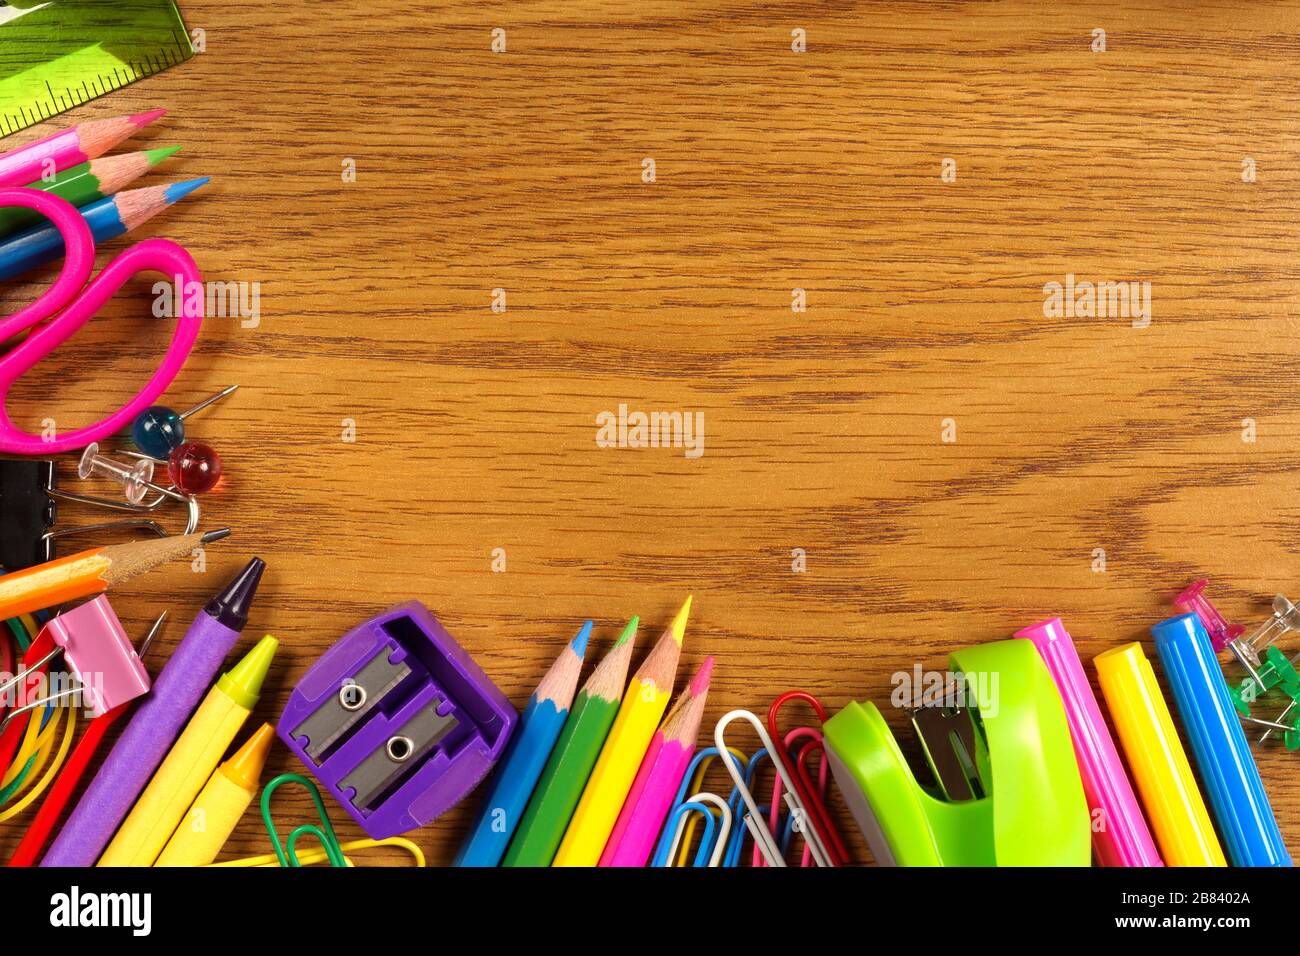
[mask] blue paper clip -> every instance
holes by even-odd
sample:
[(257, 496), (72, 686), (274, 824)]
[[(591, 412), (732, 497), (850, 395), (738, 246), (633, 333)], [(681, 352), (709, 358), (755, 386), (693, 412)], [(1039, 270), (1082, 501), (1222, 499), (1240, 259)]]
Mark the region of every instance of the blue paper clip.
[[(718, 867), (721, 863), (732, 824), (732, 811), (725, 800), (713, 793), (697, 793), (673, 812), (669, 823), (672, 839), (661, 861), (657, 853), (656, 865), (667, 866), (667, 860), (676, 855), (685, 829), (688, 815), (693, 812), (699, 813), (705, 821), (705, 830), (698, 847), (694, 863), (696, 867)], [(714, 809), (718, 813), (715, 819)]]
[[(670, 866), (673, 860), (681, 861), (679, 831), (679, 820), (688, 847), (693, 838), (685, 828), (690, 812), (699, 812), (705, 821), (705, 828), (695, 858), (695, 866), (703, 866), (713, 853), (719, 841), (727, 846), (727, 856), (720, 857), (720, 865), (725, 865), (736, 830), (733, 823), (736, 819), (735, 802), (739, 799), (735, 792), (723, 804), (730, 818), (725, 832), (719, 832), (714, 810), (722, 817), (722, 809), (710, 801), (701, 804), (696, 797), (709, 763), (719, 756), (717, 749), (711, 747), (698, 751), (688, 766), (671, 807), (668, 818), (651, 862), (654, 867)], [(744, 754), (733, 750), (733, 754), (743, 767), (749, 763)]]
[(1196, 614), (1183, 614), (1152, 626), (1152, 633), (1198, 767), (1213, 807), (1228, 857), (1235, 866), (1292, 866), (1291, 862), (1208, 635)]

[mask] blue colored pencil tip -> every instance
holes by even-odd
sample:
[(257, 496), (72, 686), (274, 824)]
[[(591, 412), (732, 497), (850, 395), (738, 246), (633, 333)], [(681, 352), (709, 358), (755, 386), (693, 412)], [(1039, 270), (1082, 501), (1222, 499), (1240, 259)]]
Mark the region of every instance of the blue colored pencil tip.
[(165, 199), (168, 204), (174, 203), (210, 182), (210, 176), (171, 184), (166, 187)]
[(576, 655), (580, 658), (585, 657), (585, 653), (588, 642), (593, 626), (592, 621), (588, 619), (581, 629), (572, 641), (570, 646)]

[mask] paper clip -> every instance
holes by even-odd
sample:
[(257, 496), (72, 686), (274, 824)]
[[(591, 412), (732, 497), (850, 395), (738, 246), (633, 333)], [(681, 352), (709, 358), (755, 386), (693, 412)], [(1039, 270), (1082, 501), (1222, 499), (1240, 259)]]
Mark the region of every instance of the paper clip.
[[(825, 791), (825, 775), (828, 769), (823, 754), (821, 793), (807, 770), (806, 759), (814, 751), (824, 751), (820, 728), (800, 728), (784, 739), (785, 748), (776, 755), (787, 771), (786, 776), (794, 779), (799, 799), (805, 806), (811, 808), (810, 824), (825, 849), (831, 866), (842, 866), (849, 862), (849, 853), (822, 795)], [(828, 718), (828, 714), (816, 697), (802, 690), (794, 690), (780, 695), (768, 709), (767, 726), (772, 738), (780, 738), (778, 719), (781, 709), (792, 700), (799, 700), (808, 704), (814, 711), (820, 724)], [(804, 746), (792, 764), (789, 748), (794, 740), (811, 736), (814, 743)], [(780, 792), (781, 780), (774, 782), (774, 803)]]
[[(66, 491), (58, 487), (55, 461), (50, 460), (0, 460), (0, 526), (7, 530), (0, 540), (0, 567), (15, 572), (56, 558), (56, 540), (64, 536), (122, 528), (145, 530), (162, 537), (168, 532), (148, 515), (176, 494), (167, 489), (150, 501), (136, 504)], [(56, 527), (59, 501), (83, 504), (129, 514), (133, 517), (69, 527)], [(189, 510), (185, 533), (191, 533), (200, 522), (199, 505), (190, 498), (186, 503)]]
[[(402, 850), (411, 856), (415, 867), (425, 867), (426, 863), (423, 851), (413, 842), (401, 836), (377, 840), (368, 838), (356, 840), (341, 844), (339, 848), (345, 855), (344, 859), (347, 866), (356, 866), (346, 854), (361, 850), (388, 847), (392, 847)], [(280, 867), (279, 859), (275, 853), (266, 854), (204, 865), (209, 868), (259, 868)], [(300, 865), (305, 866), (323, 862), (331, 858), (324, 847), (309, 849), (298, 855)]]
[[(658, 842), (650, 865), (655, 867), (675, 865), (685, 866), (699, 820), (704, 817), (712, 818), (711, 812), (697, 815), (683, 814), (685, 822), (681, 841), (674, 841), (674, 834), (678, 811), (702, 791), (703, 780), (710, 764), (719, 756), (716, 748), (709, 747), (697, 752), (689, 764), (670, 807), (668, 818)], [(706, 820), (706, 828), (697, 853), (697, 860), (705, 860), (712, 851), (711, 835), (716, 835), (716, 827), (710, 827)], [(734, 820), (738, 794), (733, 790), (727, 802)], [(745, 754), (733, 748), (732, 753), (743, 765), (749, 765)], [(728, 834), (728, 851), (735, 830)], [(669, 852), (674, 845), (679, 848)]]
[[(698, 813), (705, 820), (705, 831), (696, 855), (695, 866), (719, 867), (727, 847), (732, 827), (733, 815), (730, 805), (716, 794), (704, 792), (693, 795), (690, 800), (674, 810), (668, 824), (673, 836), (667, 852), (655, 865), (666, 866), (668, 860), (676, 855), (690, 813)], [(717, 820), (709, 807), (717, 809)]]
[[(725, 730), (735, 719), (743, 719), (751, 725), (770, 754), (775, 752), (775, 747), (769, 734), (758, 717), (748, 710), (736, 709), (723, 716), (715, 727), (715, 741), (720, 758), (738, 789), (749, 814), (747, 824), (768, 866), (781, 867), (787, 866), (780, 847), (768, 826), (764, 821), (755, 799), (725, 741)], [(799, 824), (818, 866), (828, 866), (832, 864), (816, 828), (808, 823), (809, 815), (782, 760), (774, 759), (773, 764), (785, 788), (783, 798), (795, 821)]]
[[(781, 815), (778, 795), (774, 792), (773, 802), (777, 808), (777, 812), (769, 818), (769, 826), (773, 833), (780, 832), (779, 843), (783, 858), (788, 855), (795, 832), (795, 821), (792, 815)], [(763, 747), (755, 752), (746, 770), (745, 781), (752, 793), (755, 789), (755, 782), (764, 762), (772, 762), (771, 754)], [(734, 847), (728, 854), (734, 853), (735, 861), (728, 865), (738, 866), (746, 832), (752, 832), (752, 827), (735, 829)], [(752, 855), (751, 865), (757, 867), (766, 866), (755, 839)], [(734, 807), (744, 806), (739, 797), (739, 792), (733, 788), (735, 799)], [(745, 811), (746, 820), (749, 814)]]
[[(825, 759), (823, 739), (819, 730), (811, 727), (799, 727), (787, 732), (783, 741), (794, 779), (800, 783), (811, 797), (811, 804), (825, 808), (825, 799), (829, 782), (829, 765)], [(787, 852), (794, 833), (794, 820), (786, 816), (783, 827), (780, 814), (782, 786), (781, 778), (777, 777), (774, 782), (768, 822), (773, 833), (781, 832), (780, 842), (783, 854)], [(808, 760), (814, 754), (822, 755), (816, 782), (808, 769)], [(801, 867), (808, 867), (812, 861), (812, 849), (805, 840), (800, 862)], [(765, 865), (756, 850), (753, 865), (760, 866)], [(794, 746), (803, 740), (807, 741), (796, 750)], [(747, 782), (753, 790), (753, 784), (747, 773)], [(765, 751), (759, 751), (760, 756), (768, 756)]]
[[(304, 835), (313, 835), (319, 840), (332, 867), (344, 867), (348, 865), (326, 810), (319, 790), (311, 780), (298, 773), (286, 773), (276, 777), (266, 784), (261, 797), (261, 814), (280, 867), (298, 867), (302, 865), (296, 850), (297, 841)], [(287, 783), (301, 784), (308, 792), (317, 809), (320, 824), (303, 824), (290, 831), (286, 844), (282, 844), (270, 812), (270, 799), (275, 790)]]

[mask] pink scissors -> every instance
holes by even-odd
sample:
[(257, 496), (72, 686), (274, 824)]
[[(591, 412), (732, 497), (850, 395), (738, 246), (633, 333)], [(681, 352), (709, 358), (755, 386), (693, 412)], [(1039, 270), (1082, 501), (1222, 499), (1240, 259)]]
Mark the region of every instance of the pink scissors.
[(48, 218), (62, 235), (67, 253), (58, 278), (35, 302), (0, 320), (0, 343), (28, 329), (34, 330), (18, 345), (0, 357), (0, 452), (25, 455), (45, 455), (84, 447), (128, 426), (142, 410), (154, 403), (179, 372), (197, 339), (203, 316), (203, 296), (180, 295), (178, 323), (162, 362), (146, 386), (114, 413), (89, 426), (47, 438), (18, 429), (10, 419), (6, 403), (12, 384), (86, 323), (125, 282), (139, 273), (155, 271), (181, 283), (181, 290), (203, 281), (196, 264), (185, 248), (169, 240), (153, 238), (136, 243), (112, 259), (96, 277), (89, 281), (96, 257), (90, 228), (74, 206), (58, 196), (27, 188), (0, 188), (0, 208), (16, 206), (32, 209)]

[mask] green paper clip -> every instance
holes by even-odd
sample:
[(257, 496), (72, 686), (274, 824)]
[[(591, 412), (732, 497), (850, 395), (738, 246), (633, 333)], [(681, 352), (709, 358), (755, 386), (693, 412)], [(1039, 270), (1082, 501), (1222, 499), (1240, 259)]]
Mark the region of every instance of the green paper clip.
[[(925, 736), (926, 721), (912, 720), (921, 732), (927, 760), (940, 783), (939, 790), (919, 785), (888, 725), (874, 704), (852, 702), (823, 725), (826, 752), (836, 781), (877, 861), (884, 865), (921, 866), (1087, 866), (1090, 862), (1091, 822), (1059, 692), (1039, 654), (1028, 640), (1013, 639), (966, 648), (951, 655), (950, 670), (963, 678), (968, 709), (947, 704), (942, 719), (931, 722), (942, 734)], [(955, 763), (938, 752), (949, 742), (960, 751)], [(972, 724), (970, 734), (959, 725), (960, 714)], [(952, 792), (978, 795), (964, 799), (947, 799)], [(970, 786), (961, 786), (955, 768), (960, 768)]]
[[(305, 835), (315, 836), (322, 845), (332, 867), (346, 867), (348, 864), (327, 813), (320, 792), (312, 781), (298, 773), (286, 773), (273, 778), (263, 789), (260, 804), (263, 821), (281, 867), (301, 867), (296, 851), (298, 840)], [(270, 799), (275, 790), (287, 783), (297, 783), (306, 788), (317, 809), (320, 825), (306, 824), (294, 828), (289, 834), (286, 845), (282, 844), (270, 812)]]

